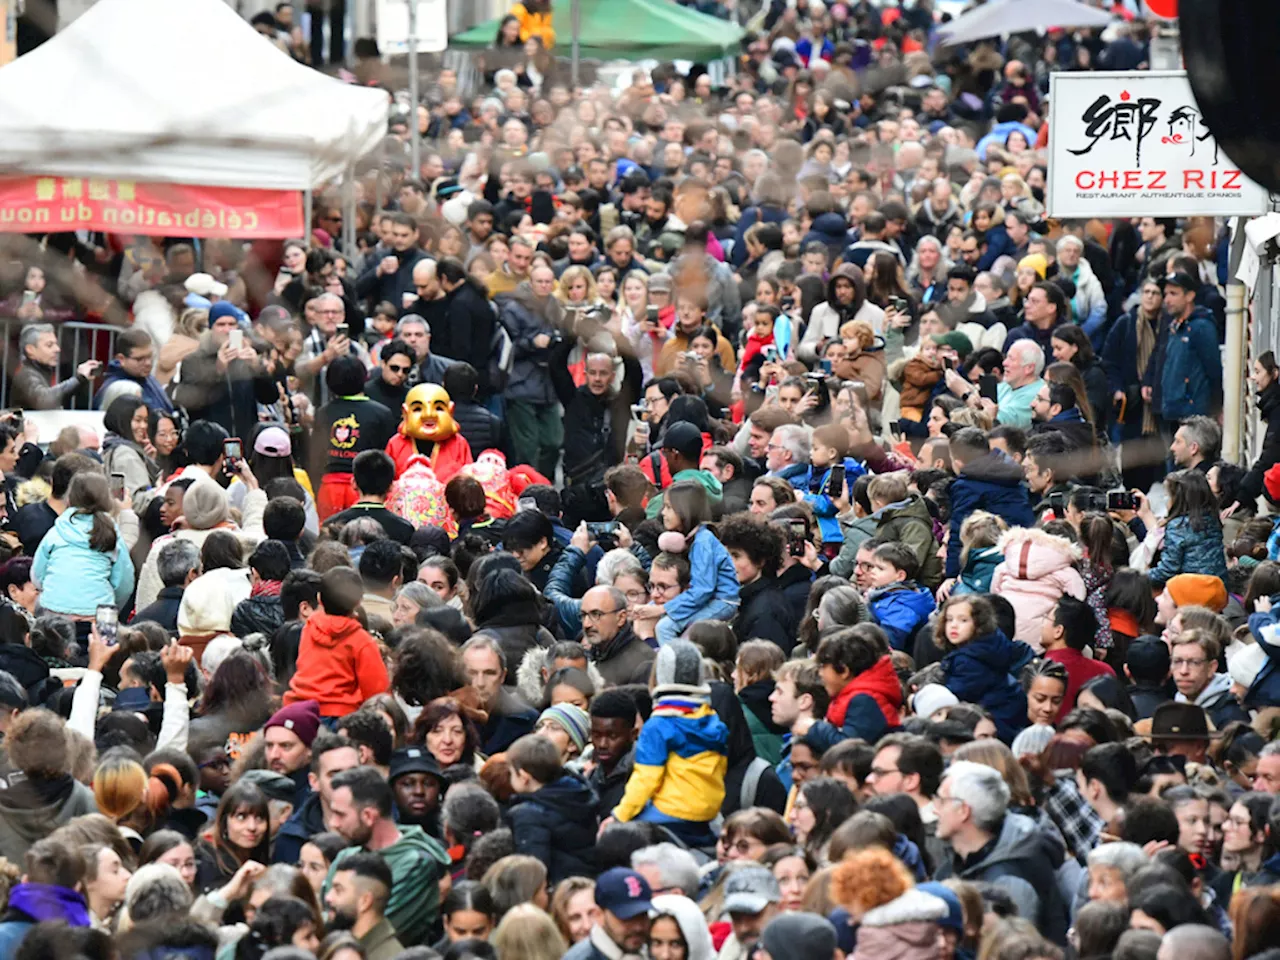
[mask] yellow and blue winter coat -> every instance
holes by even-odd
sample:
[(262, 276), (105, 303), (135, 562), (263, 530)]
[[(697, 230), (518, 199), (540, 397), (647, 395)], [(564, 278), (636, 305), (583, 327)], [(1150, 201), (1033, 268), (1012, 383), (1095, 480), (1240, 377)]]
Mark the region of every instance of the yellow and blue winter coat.
[(651, 716), (644, 724), (635, 748), (634, 767), (622, 798), (612, 814), (619, 821), (632, 821), (650, 801), (658, 812), (670, 817), (691, 822), (709, 822), (719, 813), (725, 796), (724, 781), (727, 769), (727, 728), (709, 705), (704, 696), (660, 695), (655, 701)]

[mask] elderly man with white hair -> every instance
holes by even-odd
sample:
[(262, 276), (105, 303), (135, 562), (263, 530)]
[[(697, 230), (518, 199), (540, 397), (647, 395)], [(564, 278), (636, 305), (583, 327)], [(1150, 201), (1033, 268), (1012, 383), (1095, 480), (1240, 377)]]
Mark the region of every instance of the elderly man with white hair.
[(953, 877), (972, 882), (987, 882), (1007, 892), (1017, 907), (1020, 916), (1034, 923), (1043, 935), (1059, 944), (1065, 944), (1068, 925), (1067, 905), (1058, 887), (1056, 872), (1065, 856), (1061, 842), (1026, 816), (1009, 812), (1010, 790), (999, 770), (971, 761), (953, 761), (934, 798), (938, 838), (949, 842), (953, 855), (939, 866), (935, 879), (944, 880)]
[(807, 428), (797, 424), (786, 424), (774, 430), (767, 447), (766, 463), (768, 475), (776, 476), (789, 481), (792, 476), (806, 475), (809, 468), (810, 438)]
[(1043, 351), (1033, 340), (1023, 339), (1014, 342), (1009, 348), (1003, 363), (1004, 379), (997, 387), (996, 420), (1001, 423), (1029, 430), (1032, 420), (1031, 406), (1043, 384), (1041, 377), (1045, 366), (1045, 356)]
[(1058, 241), (1056, 246), (1059, 276), (1071, 280), (1077, 290), (1071, 301), (1073, 318), (1094, 342), (1095, 349), (1100, 349), (1107, 308), (1105, 293), (1089, 262), (1084, 257), (1084, 243), (1081, 238), (1071, 234), (1064, 234)]

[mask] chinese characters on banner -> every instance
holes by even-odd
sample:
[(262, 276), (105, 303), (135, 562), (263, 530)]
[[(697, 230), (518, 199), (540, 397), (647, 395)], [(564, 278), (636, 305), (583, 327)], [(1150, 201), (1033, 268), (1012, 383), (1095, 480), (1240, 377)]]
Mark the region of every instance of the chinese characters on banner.
[(1046, 198), (1049, 216), (1064, 218), (1210, 215), (1214, 216), (1255, 215), (1267, 210), (1267, 191), (1246, 177), (1218, 147), (1200, 112), (1184, 72), (1143, 72), (1054, 73), (1051, 81), (1049, 178)]
[(84, 229), (157, 236), (222, 237), (250, 239), (300, 237), (304, 232), (301, 198), (297, 191), (210, 187), (85, 178), (41, 177), (0, 178), (0, 232), (58, 232)]

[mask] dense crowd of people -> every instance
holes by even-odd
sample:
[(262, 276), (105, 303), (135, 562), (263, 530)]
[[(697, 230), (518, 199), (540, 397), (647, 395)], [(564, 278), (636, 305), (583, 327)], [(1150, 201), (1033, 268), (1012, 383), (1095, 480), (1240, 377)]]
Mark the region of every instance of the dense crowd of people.
[[(382, 162), (358, 171), (355, 246), (345, 247), (340, 194), (318, 192), (308, 237), (281, 243), (74, 234), (30, 238), (40, 251), (3, 277), (20, 357), (0, 420), (0, 858), (0, 957), (209, 960), (631, 960), (1062, 960), (1274, 960), (1280, 900), (1280, 526), (1280, 369), (1269, 351), (1249, 371), (1265, 433), (1253, 463), (1222, 460), (1224, 224), (1196, 216), (1064, 222), (1045, 210), (1048, 79), (1055, 70), (1143, 67), (1149, 28), (1121, 3), (1107, 31), (1057, 31), (965, 48), (936, 47), (933, 4), (767, 3), (754, 17), (731, 79), (718, 87), (704, 67), (636, 69), (617, 90), (566, 83), (546, 0), (527, 0), (503, 19), (470, 91), (442, 67), (419, 105), (395, 97)], [(311, 43), (283, 3), (253, 25), (299, 59), (332, 37), (314, 11)], [(101, 410), (44, 447), (27, 410)], [(60, 326), (87, 313), (121, 325), (110, 341)], [(66, 367), (67, 335), (88, 337), (85, 362)], [(420, 169), (410, 169), (409, 125), (426, 140)]]

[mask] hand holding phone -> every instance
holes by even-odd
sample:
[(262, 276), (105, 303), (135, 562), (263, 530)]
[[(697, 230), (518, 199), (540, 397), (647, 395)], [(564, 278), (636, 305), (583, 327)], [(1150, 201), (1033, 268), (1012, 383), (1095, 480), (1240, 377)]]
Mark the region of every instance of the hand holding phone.
[(95, 627), (100, 637), (107, 646), (115, 646), (118, 641), (118, 609), (112, 605), (100, 605), (96, 608)]
[(236, 328), (228, 332), (228, 344), (233, 351), (238, 351), (243, 347), (244, 339), (244, 335), (242, 329)]
[(110, 479), (110, 494), (116, 501), (123, 501), (125, 496), (125, 487), (126, 479), (124, 473), (112, 473)]
[(224, 441), (224, 457), (228, 462), (234, 471), (234, 464), (242, 459), (242, 444), (240, 438), (229, 438)]

